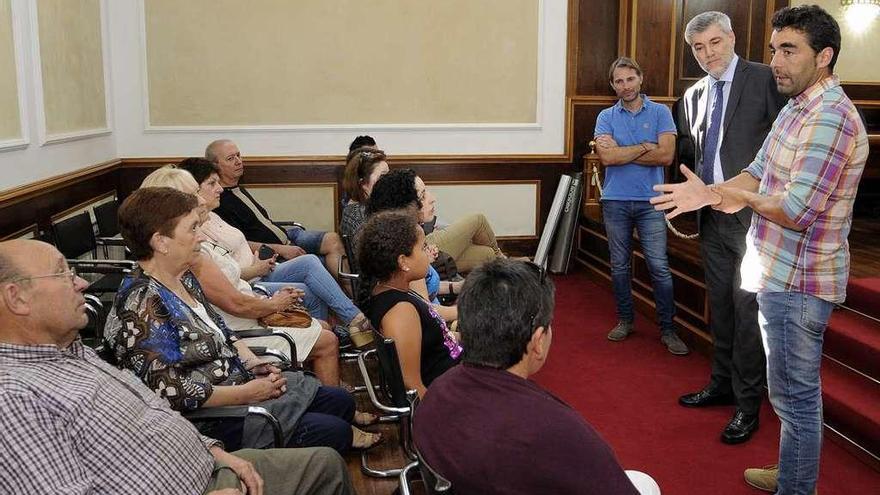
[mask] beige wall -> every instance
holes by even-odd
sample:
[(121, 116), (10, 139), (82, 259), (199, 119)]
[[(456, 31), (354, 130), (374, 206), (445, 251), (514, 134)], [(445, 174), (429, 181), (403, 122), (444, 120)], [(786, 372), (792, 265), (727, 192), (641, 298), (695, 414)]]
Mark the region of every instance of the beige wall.
[(876, 18), (864, 32), (859, 32), (849, 24), (841, 8), (839, 0), (817, 0), (808, 3), (814, 3), (820, 6), (834, 16), (841, 28), (841, 51), (835, 67), (835, 72), (843, 82), (880, 82), (880, 49), (876, 49), (880, 42), (880, 19)]
[(18, 100), (18, 90), (16, 76), (16, 66), (14, 42), (12, 29), (11, 0), (0, 0), (0, 141), (21, 137), (21, 127)]
[(149, 0), (144, 2), (147, 71), (150, 123), (155, 126), (311, 124), (420, 123), (533, 123), (537, 119), (538, 2), (531, 0), (445, 0), (437, 3), (420, 0), (265, 0), (244, 2), (237, 0)]
[(43, 96), (45, 111), (46, 132), (49, 136), (107, 127), (101, 21), (99, 0), (37, 0), (37, 11)]
[(464, 216), (473, 213), (484, 213), (498, 236), (536, 236), (536, 218), (539, 191), (537, 182), (524, 183), (508, 182), (493, 183), (457, 184), (428, 183), (429, 190), (437, 197), (438, 218), (444, 222), (451, 223)]
[(285, 185), (281, 184), (262, 187), (258, 185), (248, 185), (247, 189), (268, 211), (272, 219), (278, 221), (295, 221), (304, 225), (307, 229), (325, 231), (337, 231), (334, 207), (336, 201), (335, 190), (335, 185)]

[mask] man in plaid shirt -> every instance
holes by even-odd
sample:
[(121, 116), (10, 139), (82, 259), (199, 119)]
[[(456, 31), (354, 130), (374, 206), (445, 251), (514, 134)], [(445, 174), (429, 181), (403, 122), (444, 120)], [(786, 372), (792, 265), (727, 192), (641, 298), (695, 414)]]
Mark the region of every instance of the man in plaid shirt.
[(354, 493), (343, 459), (330, 448), (242, 450), (232, 454), (225, 452), (219, 442), (201, 435), (194, 427), (132, 374), (103, 362), (91, 348), (84, 347), (77, 334), (87, 323), (83, 293), (88, 284), (69, 268), (61, 253), (49, 244), (27, 240), (0, 242), (0, 494), (133, 494), (154, 493), (230, 495), (245, 489), (247, 494), (343, 494)]
[(819, 373), (824, 331), (834, 305), (844, 300), (849, 270), (849, 252), (847, 240), (851, 225), (853, 204), (868, 152), (867, 132), (852, 102), (843, 91), (833, 69), (840, 50), (840, 30), (834, 18), (817, 6), (784, 7), (773, 16), (770, 46), (772, 56), (771, 65), (779, 92), (792, 98), (778, 116), (771, 131), (753, 162), (737, 177), (709, 188), (684, 166), (685, 183), (655, 187), (665, 193), (652, 200), (657, 209), (669, 210), (668, 218), (707, 205), (730, 214), (747, 206), (755, 210), (747, 238), (747, 251), (741, 267), (744, 289), (756, 292), (767, 361), (769, 398), (782, 423), (779, 468), (746, 470), (746, 481), (754, 486), (781, 494), (812, 494), (817, 482), (822, 430), (822, 403)]

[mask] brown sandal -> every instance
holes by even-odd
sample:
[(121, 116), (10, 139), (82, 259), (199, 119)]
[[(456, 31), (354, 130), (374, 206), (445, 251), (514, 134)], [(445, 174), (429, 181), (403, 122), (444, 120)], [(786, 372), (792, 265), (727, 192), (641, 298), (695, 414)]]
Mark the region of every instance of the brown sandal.
[(383, 439), (382, 433), (372, 433), (364, 431), (352, 426), (353, 435), (351, 448), (354, 450), (367, 450), (381, 443)]

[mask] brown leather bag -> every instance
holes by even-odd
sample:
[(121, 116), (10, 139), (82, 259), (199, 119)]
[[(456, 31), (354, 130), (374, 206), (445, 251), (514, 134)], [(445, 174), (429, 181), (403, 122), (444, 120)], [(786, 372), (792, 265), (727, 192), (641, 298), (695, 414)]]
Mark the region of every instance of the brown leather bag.
[(265, 326), (277, 327), (306, 328), (310, 327), (312, 322), (312, 318), (307, 309), (299, 302), (294, 302), (288, 306), (285, 310), (279, 312), (273, 313), (259, 319), (259, 323)]

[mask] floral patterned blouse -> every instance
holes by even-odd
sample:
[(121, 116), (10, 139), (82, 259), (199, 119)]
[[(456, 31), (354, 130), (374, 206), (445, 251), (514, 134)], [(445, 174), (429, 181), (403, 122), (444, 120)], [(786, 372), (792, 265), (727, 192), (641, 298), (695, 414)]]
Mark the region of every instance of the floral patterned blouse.
[(167, 399), (175, 410), (191, 410), (201, 407), (210, 396), (215, 385), (229, 385), (246, 382), (253, 377), (245, 369), (233, 344), (237, 339), (206, 299), (199, 283), (191, 272), (186, 272), (182, 280), (190, 295), (206, 309), (213, 325), (205, 321), (173, 292), (138, 268), (124, 280), (117, 294), (104, 331), (105, 339), (114, 351), (119, 366), (130, 370), (161, 397)]

